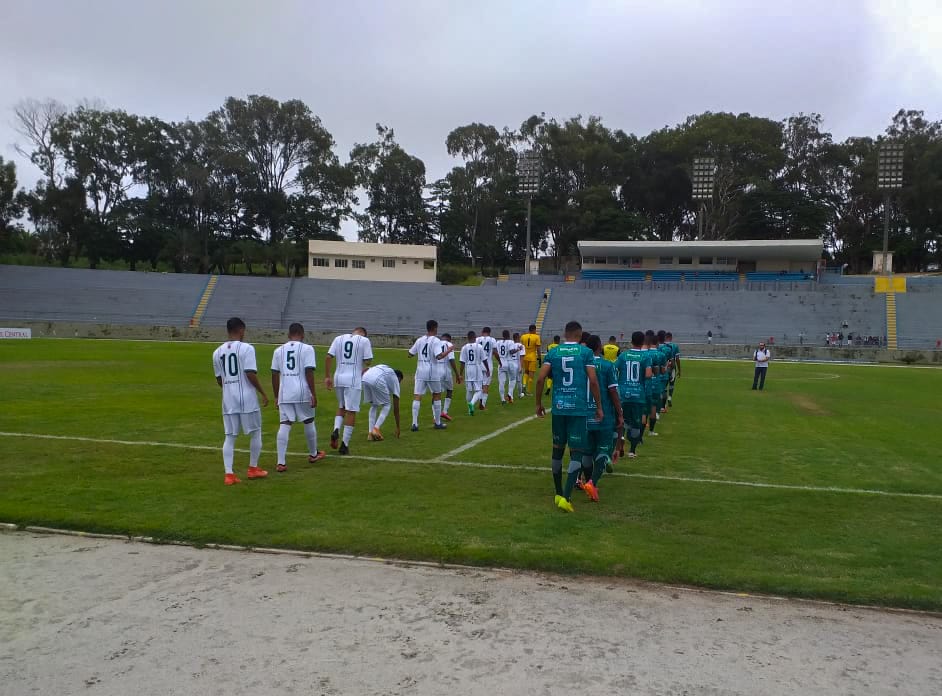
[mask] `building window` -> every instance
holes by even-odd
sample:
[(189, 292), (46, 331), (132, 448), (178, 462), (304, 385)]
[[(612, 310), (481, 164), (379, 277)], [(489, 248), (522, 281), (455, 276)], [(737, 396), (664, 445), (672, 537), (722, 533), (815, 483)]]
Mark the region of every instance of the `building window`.
[(383, 259), (383, 267), (386, 268), (395, 268), (396, 266), (396, 260), (394, 259), (390, 259), (386, 258), (388, 259)]
[(678, 262), (679, 265), (692, 265), (692, 257), (679, 257)]
[(659, 258), (659, 265), (673, 265), (675, 259), (671, 256), (663, 256)]
[(712, 265), (713, 262), (712, 257), (700, 257), (699, 260), (699, 265)]
[(715, 261), (716, 265), (732, 265), (733, 261), (728, 257), (716, 257)]
[(353, 260), (352, 261), (352, 267), (355, 269), (365, 269), (365, 260), (361, 259), (357, 260), (357, 259)]
[(606, 262), (610, 265), (617, 265), (620, 261), (619, 257), (608, 257)]
[(408, 260), (406, 259), (402, 259), (401, 262), (402, 265), (406, 265), (408, 262)]
[(642, 268), (642, 257), (631, 257), (630, 260), (630, 264), (629, 264), (631, 268)]
[(312, 267), (329, 267), (329, 259), (325, 258), (317, 257), (312, 257), (311, 262)]
[(346, 259), (334, 258), (334, 268), (348, 268), (348, 260)]
[(424, 270), (434, 270), (435, 266), (435, 262), (432, 260), (426, 260), (423, 262), (423, 266)]
[(418, 265), (419, 261), (420, 260), (414, 260), (414, 264), (417, 265)]
[(605, 257), (596, 257), (593, 262), (597, 265), (606, 265), (607, 261)]

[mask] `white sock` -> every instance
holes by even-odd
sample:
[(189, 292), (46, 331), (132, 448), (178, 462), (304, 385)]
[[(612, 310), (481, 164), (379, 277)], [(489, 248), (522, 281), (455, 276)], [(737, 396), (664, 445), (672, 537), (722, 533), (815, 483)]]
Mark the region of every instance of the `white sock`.
[(317, 446), (317, 434), (316, 425), (313, 421), (310, 423), (304, 423), (304, 431), (309, 449), (309, 454), (316, 455), (318, 451)]
[(391, 404), (387, 404), (383, 405), (376, 419), (375, 424), (375, 428), (380, 428), (385, 421), (391, 409)]
[(499, 377), (498, 385), (499, 391), (499, 395), (502, 403), (505, 399), (505, 394), (506, 396), (504, 380)]
[(377, 405), (371, 404), (368, 414), (368, 431), (371, 432), (376, 426), (376, 417), (380, 408)]
[(334, 421), (334, 431), (338, 431), (342, 428), (344, 416), (336, 415)]
[(432, 405), (433, 419), (435, 424), (438, 425), (441, 423), (441, 407), (442, 405), (440, 400), (433, 400)]
[(508, 393), (513, 399), (515, 396), (516, 384), (516, 380), (512, 379), (508, 379)]
[(277, 462), (280, 466), (285, 464), (291, 426), (290, 424), (282, 423), (279, 428), (276, 439), (277, 449)]
[(413, 400), (412, 405), (412, 422), (413, 426), (418, 426), (418, 423), (421, 405), (420, 401)]
[(488, 393), (481, 392), (480, 395), (480, 399), (482, 406), (486, 406), (487, 401), (488, 397)]
[(234, 452), (236, 439), (236, 435), (226, 435), (222, 449), (225, 471), (226, 474), (232, 474), (233, 470)]
[(443, 412), (445, 413), (449, 413), (450, 411), (450, 406), (452, 401), (452, 397), (445, 397), (444, 400), (444, 405)]
[(473, 406), (478, 403), (481, 399), (483, 393), (479, 391), (475, 391), (469, 403)]
[(343, 428), (342, 441), (344, 444), (349, 446), (350, 441), (352, 437), (354, 426), (348, 426), (344, 425)]
[(250, 447), (250, 467), (257, 467), (262, 448), (262, 438), (261, 429), (253, 431), (251, 434)]

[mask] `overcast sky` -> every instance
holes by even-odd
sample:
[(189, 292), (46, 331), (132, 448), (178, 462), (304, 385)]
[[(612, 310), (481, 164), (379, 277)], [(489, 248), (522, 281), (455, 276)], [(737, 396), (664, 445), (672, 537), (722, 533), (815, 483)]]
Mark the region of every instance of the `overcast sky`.
[(88, 97), (136, 113), (169, 119), (201, 118), (231, 95), (259, 94), (304, 100), (333, 134), (343, 161), (354, 143), (373, 140), (377, 121), (394, 128), (400, 144), (426, 162), (429, 180), (441, 177), (454, 163), (443, 149), (446, 135), (454, 127), (474, 121), (515, 128), (531, 114), (545, 112), (548, 116), (601, 115), (608, 126), (642, 134), (706, 110), (752, 113), (779, 119), (800, 111), (821, 113), (836, 138), (882, 133), (898, 107), (922, 109), (933, 119), (942, 118), (942, 0), (640, 0), (293, 0), (162, 0), (0, 0), (0, 156), (17, 161), (20, 183), (31, 187), (38, 172), (13, 151), (12, 105), (24, 97), (53, 97), (69, 104)]

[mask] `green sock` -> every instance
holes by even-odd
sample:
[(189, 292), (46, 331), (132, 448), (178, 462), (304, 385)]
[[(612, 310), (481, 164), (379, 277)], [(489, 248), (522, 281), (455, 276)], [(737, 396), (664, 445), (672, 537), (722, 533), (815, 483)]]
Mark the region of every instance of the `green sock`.
[(595, 460), (591, 479), (594, 486), (597, 486), (600, 479), (604, 472), (609, 459), (607, 456), (601, 456)]
[(567, 500), (571, 500), (572, 495), (572, 491), (575, 485), (581, 467), (580, 467), (568, 473), (564, 490), (563, 495)]

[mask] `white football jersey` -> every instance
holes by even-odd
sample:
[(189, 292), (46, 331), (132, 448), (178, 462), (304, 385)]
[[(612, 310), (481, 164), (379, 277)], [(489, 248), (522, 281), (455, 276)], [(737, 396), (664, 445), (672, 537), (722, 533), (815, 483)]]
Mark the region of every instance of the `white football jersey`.
[(400, 382), (394, 370), (388, 366), (380, 364), (369, 368), (363, 376), (364, 383), (373, 384), (384, 383), (392, 396), (400, 397)]
[(493, 353), (498, 340), (491, 336), (478, 336), (475, 341), (482, 346), (485, 357), (485, 361), (489, 363), (492, 361)]
[(450, 350), (447, 356), (439, 360), (439, 368), (441, 373), (441, 377), (444, 378), (452, 370), (451, 363), (455, 362), (454, 344), (446, 339), (441, 339), (444, 348)]
[(311, 399), (311, 392), (305, 374), (306, 370), (316, 370), (316, 360), (314, 348), (302, 342), (290, 341), (275, 350), (272, 361), (271, 371), (280, 373), (279, 392), (276, 396), (279, 404), (310, 403)]
[(522, 361), (525, 355), (526, 347), (521, 343), (518, 342), (513, 344), (517, 351), (516, 356), (519, 365), (522, 367)]
[(462, 348), (460, 355), (460, 360), (464, 365), (465, 381), (481, 381), (484, 376), (484, 368), (485, 356), (484, 349), (480, 343), (466, 343)]
[(500, 363), (500, 367), (505, 368), (517, 362), (518, 358), (516, 351), (516, 343), (509, 339), (497, 341), (496, 348)]
[(364, 362), (373, 358), (371, 343), (367, 337), (354, 334), (343, 334), (334, 339), (327, 353), (336, 359), (336, 365), (333, 377), (334, 386), (339, 387), (358, 389), (362, 387), (362, 375), (364, 371)]
[(444, 364), (436, 358), (445, 350), (445, 343), (436, 336), (426, 336), (419, 337), (409, 350), (409, 354), (417, 357), (416, 379), (420, 379), (430, 381), (442, 379), (444, 375)]
[(222, 380), (222, 407), (224, 415), (250, 413), (260, 410), (256, 390), (246, 377), (247, 372), (257, 372), (256, 357), (254, 347), (241, 341), (228, 341), (216, 349), (213, 354), (214, 375)]

